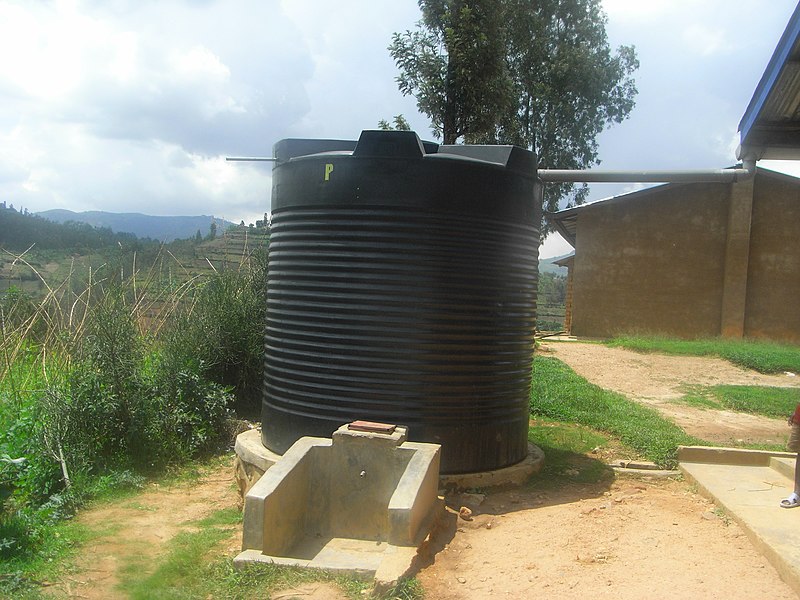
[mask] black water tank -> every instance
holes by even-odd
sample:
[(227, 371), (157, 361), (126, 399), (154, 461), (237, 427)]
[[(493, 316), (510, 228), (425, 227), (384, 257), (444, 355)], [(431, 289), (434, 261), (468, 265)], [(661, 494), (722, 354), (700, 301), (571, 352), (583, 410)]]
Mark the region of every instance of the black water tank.
[(329, 437), (339, 425), (358, 419), (408, 425), (411, 440), (441, 443), (443, 474), (491, 470), (513, 464), (526, 457), (537, 284), (540, 210), (534, 199), (535, 159), (530, 152), (513, 146), (440, 146), (421, 142), (414, 132), (363, 131), (358, 141), (284, 140), (275, 144), (269, 260), (262, 442), (280, 454), (303, 435)]

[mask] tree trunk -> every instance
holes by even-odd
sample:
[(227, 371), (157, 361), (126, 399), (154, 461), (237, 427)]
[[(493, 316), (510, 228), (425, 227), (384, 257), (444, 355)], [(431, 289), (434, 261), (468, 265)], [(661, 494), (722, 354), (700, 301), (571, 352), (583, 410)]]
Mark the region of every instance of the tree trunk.
[(455, 144), (458, 137), (456, 113), (457, 109), (454, 88), (454, 77), (453, 72), (454, 68), (450, 59), (448, 59), (445, 86), (445, 98), (443, 120), (443, 143), (447, 145)]
[(62, 447), (59, 442), (57, 446), (58, 454), (58, 461), (60, 465), (62, 472), (62, 478), (64, 482), (66, 491), (71, 488), (71, 480), (69, 474), (66, 460), (64, 456)]

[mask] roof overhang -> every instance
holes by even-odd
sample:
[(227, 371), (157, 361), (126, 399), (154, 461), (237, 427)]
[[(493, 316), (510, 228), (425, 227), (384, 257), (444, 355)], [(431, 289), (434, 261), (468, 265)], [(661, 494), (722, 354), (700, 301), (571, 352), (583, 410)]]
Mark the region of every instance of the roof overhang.
[[(731, 184), (719, 184), (704, 182), (694, 183), (671, 183), (649, 187), (641, 190), (637, 190), (554, 212), (545, 212), (544, 216), (557, 232), (574, 248), (576, 247), (577, 228), (579, 215), (583, 212), (602, 209), (611, 205), (617, 205), (639, 200), (647, 197), (658, 196), (669, 190), (682, 189), (691, 190), (693, 186), (724, 185), (733, 185)], [(784, 182), (800, 189), (800, 178), (761, 167), (757, 167), (754, 176), (759, 178), (764, 177)]]
[(577, 222), (578, 216), (578, 207), (575, 207), (552, 213), (545, 213), (545, 217), (553, 226), (556, 231), (574, 248), (576, 247)]
[(739, 124), (740, 142), (738, 159), (800, 159), (800, 4), (797, 5)]
[(569, 268), (574, 261), (575, 254), (574, 252), (558, 260), (551, 261), (553, 262), (551, 263), (559, 266)]

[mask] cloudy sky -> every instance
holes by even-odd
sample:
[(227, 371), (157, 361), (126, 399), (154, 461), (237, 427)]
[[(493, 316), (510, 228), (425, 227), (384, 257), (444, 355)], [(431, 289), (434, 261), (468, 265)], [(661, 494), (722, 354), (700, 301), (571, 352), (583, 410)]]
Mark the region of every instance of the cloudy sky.
[[(0, 200), (34, 211), (59, 208), (171, 215), (213, 214), (234, 221), (253, 221), (269, 209), (270, 169), (269, 163), (227, 163), (224, 156), (270, 156), (273, 142), (288, 137), (356, 139), (362, 129), (375, 128), (379, 119), (403, 113), (422, 137), (431, 138), (427, 119), (417, 113), (414, 99), (402, 97), (395, 86), (396, 69), (386, 49), (393, 32), (412, 28), (420, 16), (415, 0), (63, 0), (0, 0), (0, 147)], [(602, 168), (718, 168), (734, 164), (737, 125), (795, 5), (795, 0), (761, 0), (741, 6), (728, 0), (603, 0), (611, 45), (635, 44), (640, 60), (637, 105), (630, 119), (601, 135)], [(636, 188), (598, 184), (592, 188), (591, 200)], [(566, 245), (551, 238), (542, 255), (563, 254)]]

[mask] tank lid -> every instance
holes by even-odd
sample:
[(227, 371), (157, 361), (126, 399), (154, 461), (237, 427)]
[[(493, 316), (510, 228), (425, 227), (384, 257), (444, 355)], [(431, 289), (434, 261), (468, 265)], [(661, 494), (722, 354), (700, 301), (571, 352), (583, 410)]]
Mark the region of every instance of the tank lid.
[(500, 165), (515, 171), (530, 175), (536, 171), (536, 162), (533, 153), (517, 146), (509, 145), (440, 145), (437, 154), (444, 155), (453, 155)]
[(273, 156), (279, 162), (283, 162), (295, 157), (330, 152), (352, 152), (356, 146), (356, 141), (350, 140), (320, 139), (305, 139), (290, 138), (281, 140), (274, 144), (273, 149)]
[(348, 140), (316, 139), (284, 139), (276, 143), (273, 148), (273, 156), (280, 163), (299, 157), (335, 153), (346, 154), (361, 158), (384, 158), (411, 159), (434, 155), (443, 159), (449, 158), (479, 161), (497, 165), (527, 175), (532, 175), (536, 170), (535, 155), (528, 150), (513, 145), (439, 145), (433, 142), (422, 141), (414, 131), (363, 130), (358, 141)]
[(424, 146), (416, 133), (411, 131), (405, 131), (363, 130), (353, 154), (354, 157), (373, 158), (422, 158), (426, 153)]

